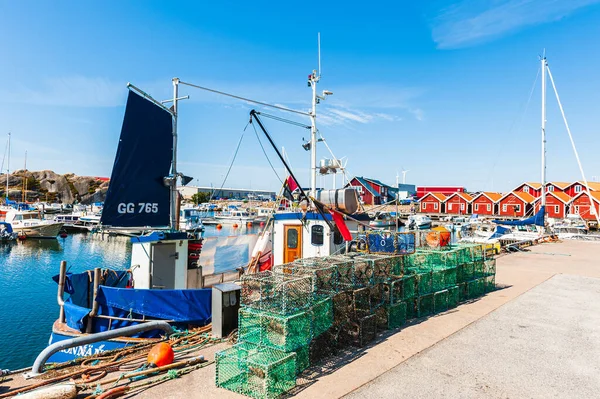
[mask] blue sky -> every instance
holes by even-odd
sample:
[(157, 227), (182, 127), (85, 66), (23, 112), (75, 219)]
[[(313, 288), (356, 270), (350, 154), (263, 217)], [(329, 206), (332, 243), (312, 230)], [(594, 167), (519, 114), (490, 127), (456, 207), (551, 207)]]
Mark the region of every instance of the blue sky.
[[(98, 3), (75, 1), (0, 1), (0, 143), (3, 150), (6, 133), (13, 132), (12, 170), (22, 166), (27, 149), (29, 170), (52, 169), (60, 173), (110, 176), (127, 95), (126, 82), (131, 82), (161, 100), (172, 96), (171, 77), (263, 101), (307, 111), (311, 97), (305, 78), (317, 65), (317, 31), (322, 37), (322, 80), (319, 88), (335, 92), (318, 109), (318, 127), (337, 157), (347, 157), (347, 173), (376, 178), (392, 185), (398, 171), (408, 169), (407, 182), (419, 185), (464, 185), (470, 190), (508, 190), (522, 181), (540, 181), (540, 79), (528, 101), (539, 66), (538, 55), (545, 49), (588, 179), (600, 175), (600, 134), (596, 117), (600, 103), (600, 81), (596, 67), (600, 58), (600, 0), (473, 0), (413, 2), (399, 1), (371, 4), (348, 1), (330, 4), (279, 2), (109, 1)], [(180, 106), (180, 171), (195, 177), (194, 184), (220, 186), (247, 121), (251, 105), (183, 86), (180, 93), (192, 96)], [(251, 126), (247, 128), (227, 186), (276, 190), (279, 184), (260, 148)], [(548, 179), (561, 181), (581, 178), (553, 93), (548, 91)], [(270, 120), (264, 121), (280, 147), (284, 147), (297, 174), (308, 185), (308, 154), (301, 146), (306, 130)], [(274, 114), (307, 123), (301, 116), (268, 111)], [(271, 150), (267, 150), (280, 175), (283, 169)], [(325, 146), (319, 145), (319, 157), (329, 156)], [(332, 186), (331, 176), (321, 180), (321, 185)]]

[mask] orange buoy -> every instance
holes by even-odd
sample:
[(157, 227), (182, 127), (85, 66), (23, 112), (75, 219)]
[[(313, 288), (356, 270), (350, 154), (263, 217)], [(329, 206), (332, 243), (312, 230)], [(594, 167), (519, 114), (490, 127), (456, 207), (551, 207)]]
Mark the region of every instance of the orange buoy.
[(172, 347), (167, 342), (162, 342), (155, 345), (149, 352), (147, 360), (148, 364), (154, 365), (160, 367), (171, 364), (174, 359), (174, 353)]
[(260, 227), (264, 227), (265, 223), (266, 222), (260, 222)]
[(252, 227), (253, 225), (253, 223), (251, 222), (247, 222), (247, 227)]
[(28, 237), (24, 234), (19, 234), (17, 238), (22, 241), (26, 239)]
[(60, 232), (60, 237), (63, 238), (67, 238), (67, 236), (68, 236), (66, 232), (62, 232), (61, 234)]
[(232, 224), (234, 225), (231, 227), (236, 228), (239, 226), (237, 224)]
[(219, 231), (222, 227), (222, 225), (221, 224), (217, 224), (216, 227)]
[(449, 244), (451, 239), (451, 235), (450, 231), (445, 228), (441, 226), (439, 227), (433, 228), (431, 232), (427, 234), (426, 239), (427, 244), (432, 248), (439, 247), (444, 247)]

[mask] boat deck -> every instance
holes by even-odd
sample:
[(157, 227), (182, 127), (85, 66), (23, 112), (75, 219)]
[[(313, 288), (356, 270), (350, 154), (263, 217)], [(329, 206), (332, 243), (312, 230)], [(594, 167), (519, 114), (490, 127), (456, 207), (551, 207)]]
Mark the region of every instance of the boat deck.
[[(438, 397), (442, 394), (447, 397), (550, 397), (591, 397), (600, 387), (600, 329), (598, 293), (600, 289), (600, 243), (567, 241), (537, 245), (526, 251), (503, 256), (498, 259), (496, 281), (499, 289), (479, 299), (425, 320), (419, 319), (398, 330), (381, 335), (374, 344), (366, 348), (350, 349), (322, 364), (311, 367), (300, 376), (297, 387), (290, 393), (298, 397), (323, 398), (343, 397), (350, 394), (357, 397)], [(138, 393), (137, 397), (164, 399), (186, 397), (223, 398), (243, 396), (215, 387), (215, 365), (209, 364), (177, 379), (171, 379)], [(187, 358), (200, 354), (211, 362), (215, 353), (229, 344), (222, 343), (185, 354)], [(15, 374), (12, 380), (0, 383), (0, 396), (7, 385), (13, 387), (32, 383)]]

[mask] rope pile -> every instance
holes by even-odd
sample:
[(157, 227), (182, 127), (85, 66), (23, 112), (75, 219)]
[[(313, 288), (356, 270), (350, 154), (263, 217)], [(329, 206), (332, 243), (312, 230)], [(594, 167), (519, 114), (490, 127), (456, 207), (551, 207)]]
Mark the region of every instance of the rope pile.
[[(194, 356), (186, 359), (178, 360), (196, 351), (226, 340), (235, 341), (237, 335), (235, 331), (225, 339), (215, 339), (210, 335), (211, 325), (199, 328), (175, 333), (168, 338), (141, 343), (130, 347), (117, 349), (63, 363), (55, 364), (46, 367), (46, 372), (39, 377), (41, 381), (0, 394), (0, 399), (10, 397), (54, 384), (69, 382), (75, 384), (78, 392), (91, 392), (85, 399), (112, 399), (141, 390), (184, 375), (214, 363), (204, 360), (204, 356)], [(166, 342), (171, 346), (175, 355), (175, 362), (159, 367), (154, 367), (146, 362), (149, 353), (153, 346), (161, 342)]]

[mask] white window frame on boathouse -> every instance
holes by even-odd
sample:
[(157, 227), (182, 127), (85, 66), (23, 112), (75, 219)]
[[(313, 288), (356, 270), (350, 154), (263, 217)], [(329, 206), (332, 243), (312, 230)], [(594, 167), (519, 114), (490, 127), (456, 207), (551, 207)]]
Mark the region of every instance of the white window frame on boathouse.
[(507, 204), (503, 204), (502, 206), (502, 210), (503, 212), (507, 212)]
[(436, 202), (433, 203), (433, 208), (434, 210), (438, 210), (438, 203)]
[(479, 211), (479, 204), (475, 204), (475, 212)]
[(575, 193), (580, 193), (582, 190), (582, 186), (578, 184), (578, 185), (575, 186)]
[(523, 192), (529, 193), (529, 191), (530, 191), (528, 186), (524, 186), (523, 188)]
[(558, 214), (560, 211), (560, 206), (558, 205), (554, 205), (554, 210), (555, 214)]
[(491, 210), (491, 204), (487, 204), (487, 211), (490, 212)]
[(465, 205), (466, 204), (462, 203), (460, 205), (460, 210), (463, 211), (465, 210)]

